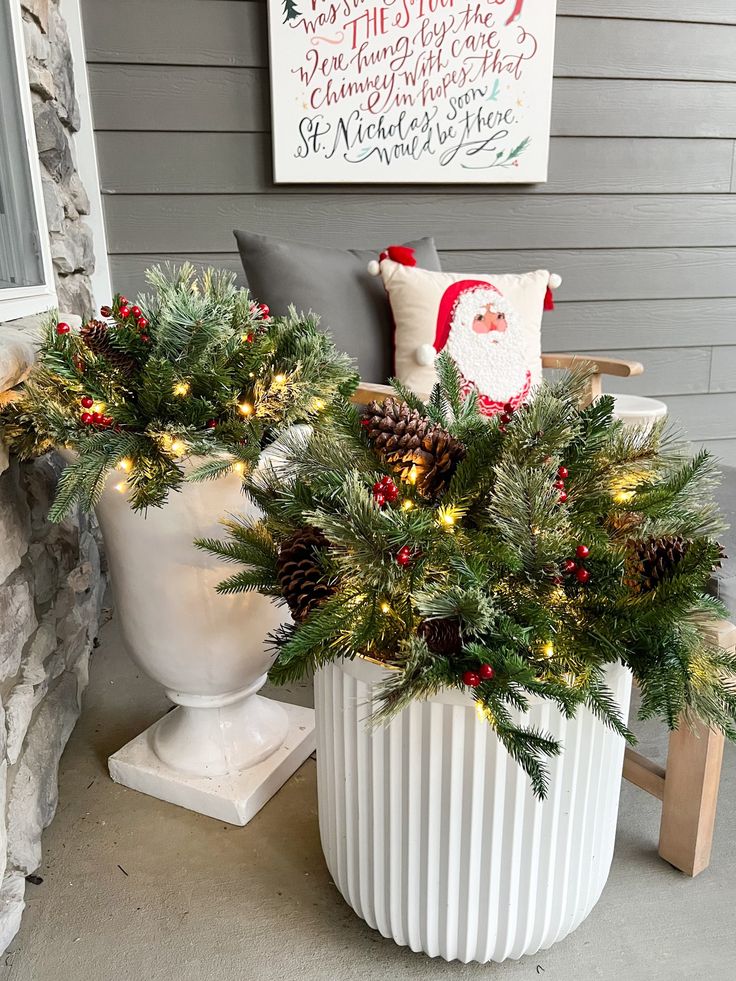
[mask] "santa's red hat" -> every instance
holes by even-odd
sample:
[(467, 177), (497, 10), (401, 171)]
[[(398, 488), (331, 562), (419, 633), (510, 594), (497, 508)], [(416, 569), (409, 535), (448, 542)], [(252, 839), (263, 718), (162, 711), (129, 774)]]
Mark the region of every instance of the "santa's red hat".
[(452, 313), (458, 298), (464, 293), (470, 290), (481, 289), (492, 291), (501, 295), (499, 290), (488, 281), (465, 279), (452, 284), (445, 290), (439, 305), (436, 326), (434, 344), (420, 344), (415, 353), (416, 361), (422, 365), (433, 365), (436, 356), (444, 349), (450, 333)]

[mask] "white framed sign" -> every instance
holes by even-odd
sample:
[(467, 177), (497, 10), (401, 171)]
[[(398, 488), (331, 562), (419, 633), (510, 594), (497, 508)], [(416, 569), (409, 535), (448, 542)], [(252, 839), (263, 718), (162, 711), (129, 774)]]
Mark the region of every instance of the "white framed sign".
[(502, 183), (541, 182), (547, 179), (556, 0), (269, 0), (269, 22), (274, 174), (277, 183)]

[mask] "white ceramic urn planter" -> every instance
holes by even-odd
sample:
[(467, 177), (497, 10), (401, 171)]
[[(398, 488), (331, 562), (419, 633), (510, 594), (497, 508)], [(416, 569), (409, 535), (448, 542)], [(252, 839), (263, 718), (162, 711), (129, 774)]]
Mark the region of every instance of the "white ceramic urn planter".
[[(584, 710), (569, 721), (547, 700), (532, 704), (528, 720), (561, 740), (565, 751), (550, 763), (550, 795), (544, 803), (534, 799), (527, 776), (502, 748), (487, 722), (479, 720), (471, 697), (451, 690), (429, 701), (413, 703), (387, 726), (368, 727), (365, 722), (375, 707), (375, 691), (387, 670), (373, 663), (359, 660), (329, 664), (315, 678), (319, 815), (322, 846), (331, 875), (346, 901), (369, 925), (397, 943), (427, 954), (464, 962), (502, 961), (545, 949), (574, 931), (593, 909), (605, 885), (612, 860), (625, 741)], [(626, 719), (632, 678), (625, 668), (616, 665), (608, 670), (608, 682)]]
[(128, 654), (145, 673), (162, 685), (177, 707), (111, 757), (108, 768), (115, 782), (233, 824), (245, 825), (314, 750), (314, 712), (258, 696), (273, 658), (265, 651), (265, 635), (284, 620), (284, 613), (267, 598), (255, 593), (224, 596), (214, 590), (228, 572), (219, 558), (194, 548), (194, 538), (222, 536), (221, 518), (228, 514), (242, 514), (253, 508), (242, 493), (240, 478), (235, 474), (200, 483), (185, 483), (179, 492), (171, 492), (164, 506), (136, 514), (128, 504), (124, 472), (110, 475), (96, 510), (105, 544), (117, 618)]

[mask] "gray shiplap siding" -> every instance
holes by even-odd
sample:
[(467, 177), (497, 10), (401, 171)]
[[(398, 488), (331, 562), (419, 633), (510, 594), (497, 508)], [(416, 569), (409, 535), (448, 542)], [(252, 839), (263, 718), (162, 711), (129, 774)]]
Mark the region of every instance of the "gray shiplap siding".
[(544, 348), (617, 354), (645, 361), (647, 374), (615, 388), (663, 397), (695, 441), (702, 442), (727, 461), (736, 464), (736, 4), (733, 0), (559, 0), (549, 182), (525, 187), (275, 186), (272, 181), (265, 3), (258, 0), (83, 0), (88, 64), (114, 285), (131, 294), (141, 287), (143, 270), (154, 261), (188, 258), (241, 271), (230, 230), (237, 225), (322, 244), (381, 246), (391, 239), (434, 233), (445, 268), (473, 272), (552, 268), (565, 278), (556, 311), (545, 319)]

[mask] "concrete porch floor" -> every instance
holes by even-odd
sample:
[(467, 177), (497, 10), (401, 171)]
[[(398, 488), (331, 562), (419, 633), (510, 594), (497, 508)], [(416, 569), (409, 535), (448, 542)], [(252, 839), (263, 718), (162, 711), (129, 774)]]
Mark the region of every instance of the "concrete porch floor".
[[(736, 954), (736, 752), (727, 748), (712, 867), (692, 881), (656, 858), (658, 803), (624, 783), (616, 851), (609, 883), (596, 909), (575, 934), (546, 952), (515, 962), (484, 966), (449, 964), (401, 949), (368, 928), (343, 902), (325, 868), (318, 837), (315, 762), (311, 758), (246, 828), (231, 827), (112, 784), (107, 774), (106, 758), (165, 711), (168, 705), (158, 689), (135, 669), (123, 651), (114, 619), (103, 628), (100, 647), (95, 653), (83, 713), (61, 762), (59, 812), (45, 835), (41, 885), (28, 884), (23, 927), (0, 963), (0, 981), (303, 981), (361, 981), (368, 979), (507, 979), (669, 981), (733, 979)], [(665, 744), (659, 726), (642, 732), (643, 752)], [(303, 702), (310, 694), (306, 689), (278, 693), (283, 698)]]

